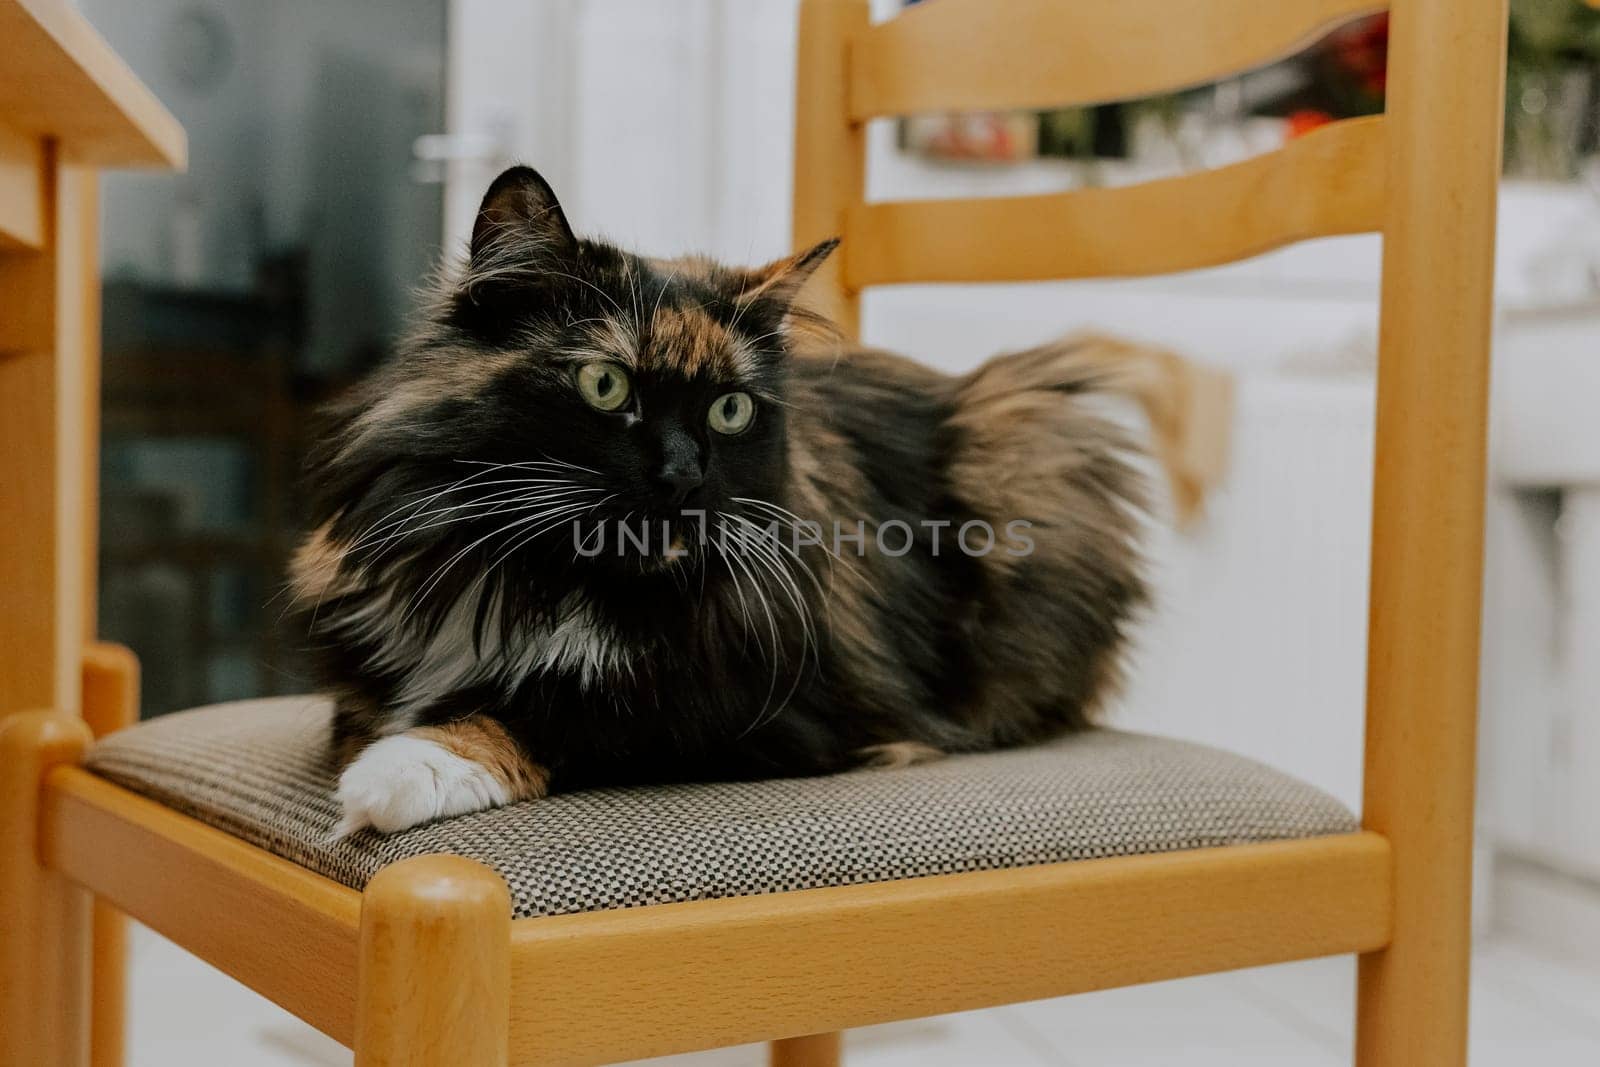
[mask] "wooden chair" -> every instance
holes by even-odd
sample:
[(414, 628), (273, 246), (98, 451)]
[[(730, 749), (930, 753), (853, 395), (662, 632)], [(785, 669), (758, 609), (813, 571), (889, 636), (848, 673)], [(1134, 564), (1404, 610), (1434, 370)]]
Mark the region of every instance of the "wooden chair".
[[(1303, 840), (1059, 864), (512, 921), (505, 884), (484, 868), (457, 857), (417, 857), (384, 869), (359, 893), (75, 767), (90, 739), (82, 723), (62, 712), (15, 715), (5, 722), (0, 858), (4, 865), (5, 1063), (81, 1063), (89, 979), (86, 950), (90, 894), (131, 914), (355, 1049), (358, 1065), (585, 1064), (766, 1039), (777, 1065), (836, 1064), (839, 1031), (848, 1027), (1334, 953), (1360, 953), (1357, 1059), (1365, 1067), (1462, 1064), (1465, 1059), (1474, 734), (1490, 299), (1505, 30), (1504, 0), (1394, 0), (1386, 116), (1335, 123), (1268, 155), (1213, 171), (1132, 187), (1005, 200), (865, 203), (863, 124), (881, 116), (940, 109), (1032, 107), (1137, 96), (1217, 79), (1289, 52), (1339, 20), (1378, 7), (1369, 0), (1123, 0), (1115, 5), (1041, 0), (938, 0), (869, 26), (866, 0), (805, 0), (801, 21), (795, 236), (798, 246), (842, 232), (845, 250), (821, 278), (838, 321), (855, 328), (859, 292), (870, 285), (1131, 275), (1208, 266), (1321, 235), (1382, 231), (1384, 243), (1363, 830)], [(91, 719), (126, 703), (127, 662), (96, 665), (124, 682), (85, 689)]]
[[(8, 715), (32, 708), (54, 709), (51, 729), (78, 736), (84, 720), (98, 733), (115, 730), (135, 716), (135, 664), (125, 651), (94, 643), (99, 403), (98, 168), (127, 166), (183, 168), (188, 150), (183, 129), (66, 0), (0, 0), (0, 733), (32, 736), (34, 714)], [(38, 776), (32, 758), (13, 762), (9, 739), (0, 758), (0, 1012), (0, 1063), (78, 1063), (91, 1026), (97, 1064), (118, 1063), (122, 1046), (123, 918), (103, 901), (86, 908), (85, 897), (36, 865)]]

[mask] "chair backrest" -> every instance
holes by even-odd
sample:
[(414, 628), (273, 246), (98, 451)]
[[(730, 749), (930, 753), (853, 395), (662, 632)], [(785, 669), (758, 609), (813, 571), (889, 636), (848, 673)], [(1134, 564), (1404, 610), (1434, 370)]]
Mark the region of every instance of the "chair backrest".
[[(1159, 273), (1222, 263), (1316, 236), (1381, 231), (1384, 239), (1370, 609), (1364, 823), (1395, 843), (1397, 899), (1434, 901), (1445, 914), (1423, 920), (1463, 925), (1465, 901), (1457, 890), (1469, 867), (1495, 199), (1499, 170), (1506, 22), (1505, 0), (1115, 0), (930, 0), (880, 24), (869, 24), (867, 0), (804, 0), (801, 11), (794, 222), (798, 247), (837, 233), (845, 239), (839, 255), (817, 282), (839, 323), (854, 331), (860, 290), (876, 284), (1036, 280)], [(1333, 123), (1268, 154), (1231, 166), (1137, 186), (1005, 199), (866, 203), (863, 127), (872, 118), (926, 111), (1023, 108), (1091, 103), (1212, 82), (1294, 52), (1340, 21), (1389, 7), (1391, 15), (1385, 115)]]
[(1337, 122), (1274, 153), (1228, 167), (1131, 187), (1010, 198), (864, 203), (862, 125), (871, 119), (933, 111), (1018, 109), (1090, 104), (1175, 90), (1224, 78), (1290, 53), (1346, 18), (1383, 7), (1368, 0), (1120, 0), (1113, 4), (1023, 0), (995, 3), (931, 0), (879, 25), (866, 25), (862, 4), (823, 0), (807, 5), (803, 14), (796, 214), (797, 241), (817, 231), (838, 231), (845, 239), (835, 280), (835, 311), (853, 325), (858, 292), (873, 285), (913, 282), (1021, 281), (1170, 272), (1232, 261), (1305, 237), (1378, 231), (1383, 223), (1384, 119)]

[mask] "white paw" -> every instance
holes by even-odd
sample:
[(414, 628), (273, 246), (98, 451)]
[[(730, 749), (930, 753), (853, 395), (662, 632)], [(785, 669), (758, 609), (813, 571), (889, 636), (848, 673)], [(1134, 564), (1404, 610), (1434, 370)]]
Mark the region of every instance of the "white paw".
[(369, 825), (381, 833), (392, 833), (434, 820), (505, 805), (510, 800), (508, 789), (483, 766), (457, 755), (432, 741), (398, 734), (378, 740), (363, 750), (341, 773), (336, 795), (344, 814), (334, 834), (340, 838)]

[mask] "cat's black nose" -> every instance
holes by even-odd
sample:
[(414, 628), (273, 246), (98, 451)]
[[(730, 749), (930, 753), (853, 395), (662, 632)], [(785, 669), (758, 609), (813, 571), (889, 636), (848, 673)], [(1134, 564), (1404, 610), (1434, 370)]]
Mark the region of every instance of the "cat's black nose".
[(657, 482), (662, 496), (673, 505), (681, 505), (695, 489), (703, 483), (703, 473), (697, 462), (674, 460), (666, 463), (657, 475)]
[(669, 423), (663, 428), (660, 439), (659, 465), (655, 478), (659, 494), (664, 501), (673, 506), (681, 506), (691, 493), (702, 484), (704, 477), (700, 448), (696, 441), (678, 425)]

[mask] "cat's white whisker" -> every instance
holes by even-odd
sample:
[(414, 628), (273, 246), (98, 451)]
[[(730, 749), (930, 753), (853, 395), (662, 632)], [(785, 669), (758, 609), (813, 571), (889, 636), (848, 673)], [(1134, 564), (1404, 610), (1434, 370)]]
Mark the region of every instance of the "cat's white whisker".
[(616, 494), (612, 493), (571, 514), (563, 513), (557, 515), (551, 524), (540, 526), (526, 533), (510, 544), (493, 560), (485, 568), (485, 575), (540, 534), (546, 532), (555, 525), (560, 525), (563, 521), (578, 522), (583, 516), (593, 512), (614, 498)]
[(635, 323), (643, 327), (641, 297), (638, 286), (638, 275), (637, 268), (630, 262), (625, 262), (624, 272), (629, 282), (633, 306)]
[[(830, 570), (835, 563), (841, 565), (869, 589), (878, 592), (877, 586), (872, 577), (823, 541), (808, 541), (807, 544), (816, 547), (826, 555), (830, 561)], [(733, 501), (758, 507), (782, 519), (798, 532), (800, 529), (819, 524), (803, 519), (788, 509), (768, 501), (755, 498), (733, 497)]]
[(784, 330), (778, 329), (767, 333), (755, 338), (747, 340), (745, 343), (753, 347), (758, 345), (763, 341), (778, 337), (784, 336)]
[[(487, 464), (488, 469), (475, 472), (453, 482), (440, 487), (420, 490), (402, 497), (402, 503), (367, 527), (358, 537), (357, 542), (376, 526), (405, 511), (409, 508), (426, 507), (441, 496), (464, 484), (503, 468), (506, 464)], [(415, 498), (428, 497), (419, 504)]]
[(554, 509), (543, 510), (535, 514), (501, 526), (463, 547), (437, 568), (410, 601), (409, 607), (400, 622), (404, 626), (415, 613), (431, 591), (460, 559), (487, 541), (524, 525), (540, 522), (551, 516), (560, 517), (569, 512), (575, 513), (583, 509), (584, 505), (563, 504)]
[(492, 466), (498, 468), (527, 469), (554, 468), (578, 470), (600, 476), (600, 472), (588, 467), (555, 458), (541, 452), (543, 459), (515, 461), (503, 463), (468, 459), (456, 459), (455, 463), (474, 465)]
[[(513, 484), (514, 488), (499, 491), (458, 504), (411, 513), (383, 524), (372, 527), (361, 539), (351, 544), (347, 552), (366, 547), (375, 538), (387, 531), (426, 517), (491, 506), (509, 500), (514, 502), (529, 496), (528, 487), (538, 485), (548, 485), (552, 491), (582, 488), (567, 480), (512, 480), (487, 483), (480, 483), (480, 487), (496, 484)], [(392, 538), (382, 537), (377, 543), (384, 543)], [(414, 528), (419, 529), (431, 528), (431, 524)]]
[[(759, 601), (767, 623), (768, 632), (772, 642), (770, 659), (771, 673), (767, 695), (755, 718), (740, 736), (746, 736), (763, 722), (776, 692), (781, 649), (776, 620), (761, 583), (738, 553), (730, 553), (727, 558), (740, 567), (750, 579), (752, 591)], [(726, 524), (719, 523), (719, 527), (725, 538), (728, 532)]]
[(652, 313), (651, 319), (654, 320), (655, 316), (659, 313), (661, 302), (667, 290), (678, 275), (681, 269), (681, 266), (675, 266), (665, 283), (660, 288)]
[[(776, 549), (780, 550), (802, 570), (820, 596), (826, 596), (826, 590), (815, 574), (795, 549), (778, 537), (770, 537), (770, 542)], [(748, 517), (734, 513), (724, 513), (727, 517), (749, 525), (765, 534), (767, 530)], [(788, 528), (795, 529), (791, 522)]]
[(744, 532), (742, 545), (779, 580), (780, 586), (794, 605), (803, 625), (803, 635), (808, 643), (814, 643), (814, 634), (808, 605), (786, 561), (771, 546), (772, 542), (782, 547), (781, 540), (771, 535), (770, 531), (737, 514), (718, 512), (719, 518), (736, 522)]
[[(338, 551), (341, 565), (371, 533), (374, 527), (386, 522), (389, 517), (406, 511), (409, 506), (414, 512), (417, 507), (426, 507), (441, 496), (478, 478), (504, 468), (506, 464), (489, 464), (488, 469), (468, 475), (435, 491), (420, 503), (402, 504), (362, 532), (353, 544)], [(324, 586), (318, 592), (308, 616), (308, 632), (313, 631), (328, 587)], [(407, 499), (427, 495), (431, 490), (421, 490)], [(403, 524), (411, 519), (414, 515), (402, 515), (399, 521)]]
[(718, 538), (714, 538), (709, 542), (709, 546), (726, 569), (733, 584), (735, 593), (739, 602), (741, 617), (741, 654), (748, 650), (752, 624), (741, 584), (737, 574), (728, 560), (725, 547), (718, 544)]
[(381, 549), (373, 559), (380, 558), (388, 550), (388, 546), (414, 534), (444, 526), (479, 520), (503, 514), (517, 514), (532, 508), (561, 502), (580, 492), (600, 492), (597, 488), (575, 490), (549, 491), (542, 494), (531, 494), (491, 503), (477, 505), (473, 511), (415, 526), (409, 526), (389, 535), (380, 543)]
[(508, 267), (502, 268), (492, 267), (486, 270), (474, 270), (464, 278), (464, 287), (469, 291), (478, 284), (496, 277), (507, 276), (558, 277), (578, 282), (594, 292), (613, 306), (619, 314), (624, 314), (622, 307), (605, 292), (590, 282), (573, 274), (544, 268), (534, 269), (523, 267)]
[[(486, 483), (475, 480), (508, 468), (510, 464), (492, 464), (486, 468), (435, 490), (423, 490), (410, 495), (409, 502), (401, 505), (367, 527), (345, 551), (351, 552), (363, 547), (372, 538), (396, 525), (402, 525), (426, 513), (427, 508), (440, 498), (450, 493), (462, 491), (470, 485), (475, 489), (498, 484), (511, 484), (518, 479), (498, 480)], [(413, 499), (419, 496), (427, 496), (421, 502)]]
[(719, 519), (731, 519), (745, 525), (739, 543), (759, 565), (776, 579), (794, 604), (802, 629), (802, 645), (793, 680), (783, 698), (768, 716), (764, 710), (747, 732), (778, 716), (797, 690), (805, 674), (808, 650), (814, 650), (820, 657), (820, 650), (817, 646), (810, 613), (798, 585), (788, 571), (781, 558), (759, 541), (750, 540), (751, 530), (757, 538), (768, 539), (768, 531), (739, 516), (718, 511)]

